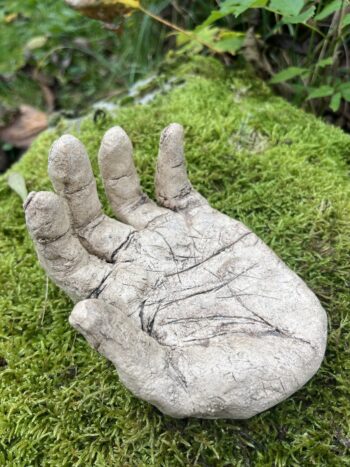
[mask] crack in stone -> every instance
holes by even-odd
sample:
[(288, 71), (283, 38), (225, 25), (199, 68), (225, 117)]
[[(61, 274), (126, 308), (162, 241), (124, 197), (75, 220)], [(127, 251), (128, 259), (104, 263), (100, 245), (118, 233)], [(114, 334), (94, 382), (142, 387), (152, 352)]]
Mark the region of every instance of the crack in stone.
[[(155, 311), (151, 320), (147, 326), (147, 331), (152, 337), (155, 320), (159, 312), (164, 309), (171, 305), (195, 296), (204, 294), (219, 290), (238, 278), (255, 267), (256, 263), (242, 271), (223, 283), (219, 284), (215, 284), (211, 288), (207, 288), (203, 290), (198, 291), (186, 296), (175, 299), (168, 302), (164, 303), (164, 299), (157, 300), (156, 302), (151, 302), (147, 303), (148, 306), (157, 305), (157, 309)], [(191, 287), (182, 290), (191, 290), (195, 287)]]
[(105, 288), (107, 284), (105, 284), (105, 283), (109, 277), (114, 271), (115, 270), (112, 270), (104, 277), (96, 288), (89, 294), (87, 298), (99, 298), (99, 296), (103, 291)]
[(163, 326), (185, 322), (194, 322), (194, 323), (202, 321), (212, 321), (231, 320), (231, 321), (228, 321), (229, 325), (231, 322), (236, 323), (238, 322), (232, 320), (236, 320), (241, 319), (252, 322), (261, 323), (259, 320), (245, 316), (239, 316), (241, 315), (236, 316), (228, 315), (220, 315), (219, 313), (219, 315), (188, 317), (173, 319), (161, 324)]
[(38, 241), (41, 245), (49, 245), (59, 240), (71, 232), (69, 227), (67, 230), (67, 231), (60, 235), (53, 238), (48, 239), (38, 238), (37, 242)]
[(116, 261), (116, 257), (120, 250), (124, 248), (125, 246), (125, 250), (128, 247), (131, 242), (133, 237), (137, 232), (138, 231), (134, 231), (130, 232), (124, 241), (112, 252), (111, 257), (111, 262), (115, 263)]
[(130, 178), (133, 174), (131, 173), (129, 174), (124, 174), (117, 177), (112, 177), (107, 179), (108, 183), (110, 181), (116, 181), (116, 182), (124, 178)]
[(85, 185), (81, 186), (77, 189), (72, 191), (68, 191), (67, 187), (71, 186), (70, 185), (70, 183), (65, 183), (64, 186), (64, 194), (67, 195), (73, 195), (80, 192), (85, 190), (87, 188), (93, 183), (95, 182), (95, 180), (93, 176)]
[[(252, 233), (253, 232), (246, 232), (239, 238), (230, 244), (226, 246), (223, 247), (216, 252), (210, 256), (201, 261), (178, 272), (181, 274), (202, 265), (208, 261), (224, 252), (229, 249), (240, 241), (244, 238)], [(175, 275), (178, 273), (169, 273), (171, 274), (166, 274), (166, 277), (170, 277)]]

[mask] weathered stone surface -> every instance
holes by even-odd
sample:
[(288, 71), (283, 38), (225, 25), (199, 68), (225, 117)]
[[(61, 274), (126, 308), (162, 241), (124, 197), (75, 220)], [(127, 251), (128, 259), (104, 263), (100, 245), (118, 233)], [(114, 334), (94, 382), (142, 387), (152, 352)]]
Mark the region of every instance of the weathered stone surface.
[(232, 418), (248, 418), (280, 402), (305, 384), (319, 368), (325, 351), (327, 322), (325, 313), (316, 297), (300, 278), (285, 265), (257, 236), (241, 223), (211, 208), (204, 198), (193, 189), (187, 177), (183, 153), (183, 131), (180, 125), (172, 124), (163, 131), (160, 142), (156, 179), (157, 205), (142, 193), (132, 158), (132, 145), (125, 132), (119, 127), (111, 128), (104, 136), (99, 154), (100, 169), (109, 201), (120, 222), (107, 217), (102, 212), (90, 163), (83, 145), (74, 137), (65, 134), (53, 145), (49, 158), (49, 174), (57, 194), (46, 192), (31, 193), (25, 204), (27, 224), (41, 263), (50, 277), (78, 303), (70, 316), (70, 323), (84, 335), (90, 344), (114, 363), (123, 382), (137, 396), (155, 405), (163, 412), (175, 417)]

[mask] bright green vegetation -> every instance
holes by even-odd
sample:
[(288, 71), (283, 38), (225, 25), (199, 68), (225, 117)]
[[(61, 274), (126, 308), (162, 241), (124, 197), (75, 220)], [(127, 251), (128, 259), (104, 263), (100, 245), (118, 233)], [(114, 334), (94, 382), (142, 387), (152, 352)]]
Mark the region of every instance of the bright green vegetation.
[[(90, 20), (69, 8), (62, 0), (6, 0), (5, 4), (0, 6), (0, 41), (1, 45), (0, 66), (0, 74), (10, 78), (0, 82), (0, 100), (10, 105), (25, 103), (45, 108), (44, 95), (39, 85), (40, 79), (49, 86), (55, 97), (55, 109), (80, 111), (90, 103), (102, 98), (134, 81), (154, 67), (162, 54), (161, 50), (165, 32), (153, 21), (141, 14), (129, 18), (117, 34), (107, 30), (97, 21)], [(155, 12), (159, 10), (159, 5), (154, 5)]]
[[(92, 103), (116, 93), (142, 77), (155, 67), (169, 45), (168, 29), (141, 13), (136, 13), (126, 18), (118, 17), (114, 23), (116, 30), (107, 30), (100, 22), (89, 19), (68, 7), (63, 0), (7, 0), (0, 3), (0, 76), (4, 77), (0, 82), (0, 101), (12, 107), (24, 103), (48, 110), (40, 83), (45, 83), (53, 93), (55, 99), (54, 110), (81, 113)], [(214, 1), (194, 0), (190, 11), (183, 11), (181, 7), (178, 12), (172, 6), (170, 0), (144, 0), (143, 4), (154, 13), (164, 15), (167, 19), (191, 28), (196, 23), (203, 21), (215, 4)]]
[[(240, 53), (256, 70), (262, 76), (271, 78), (271, 84), (285, 83), (282, 87), (277, 87), (278, 91), (302, 107), (311, 111), (317, 115), (329, 115), (329, 110), (342, 112), (346, 102), (350, 102), (350, 75), (347, 57), (350, 40), (350, 25), (349, 2), (345, 0), (321, 0), (317, 2), (309, 0), (296, 0), (292, 1), (280, 0), (223, 0), (216, 4), (208, 18), (194, 29), (197, 38), (204, 40), (217, 50), (234, 54)], [(186, 42), (185, 48), (198, 48), (198, 41), (189, 41), (188, 36), (182, 36), (180, 42)]]
[[(70, 300), (51, 283), (40, 268), (25, 227), (20, 198), (8, 188), (4, 177), (0, 179), (0, 250), (1, 254), (0, 275), (2, 290), (0, 300), (0, 465), (13, 466), (112, 466), (183, 466), (269, 466), (350, 465), (350, 399), (349, 372), (350, 351), (349, 292), (347, 288), (350, 239), (350, 186), (347, 176), (350, 141), (349, 136), (271, 95), (266, 86), (241, 72), (226, 73), (217, 62), (203, 58), (187, 64), (177, 74), (185, 74), (185, 85), (176, 87), (167, 95), (159, 96), (147, 106), (127, 105), (97, 124), (88, 116), (74, 133), (86, 144), (95, 168), (99, 141), (105, 130), (114, 124), (124, 126), (134, 142), (137, 166), (147, 193), (153, 194), (152, 182), (159, 135), (162, 128), (174, 120), (186, 128), (186, 150), (190, 177), (194, 185), (216, 208), (246, 223), (274, 249), (288, 265), (298, 272), (320, 298), (329, 315), (329, 339), (326, 357), (320, 371), (304, 388), (280, 405), (248, 421), (173, 420), (160, 414), (156, 409), (132, 396), (120, 383), (112, 365), (94, 351), (70, 327), (67, 319), (72, 307)], [(44, 133), (27, 154), (13, 169), (23, 174), (30, 190), (50, 189), (46, 168), (48, 147), (66, 125), (62, 121), (57, 130)]]

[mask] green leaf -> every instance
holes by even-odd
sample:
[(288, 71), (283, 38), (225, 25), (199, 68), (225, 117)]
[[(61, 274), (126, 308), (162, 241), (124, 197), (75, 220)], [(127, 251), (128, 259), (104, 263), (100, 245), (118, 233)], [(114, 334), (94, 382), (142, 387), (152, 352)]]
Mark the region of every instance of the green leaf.
[(315, 11), (315, 6), (311, 6), (311, 7), (302, 13), (298, 15), (294, 16), (287, 16), (283, 17), (283, 20), (282, 20), (284, 24), (294, 24), (303, 23), (307, 21), (314, 15)]
[(191, 48), (196, 44), (203, 49), (203, 42), (213, 47), (218, 51), (223, 52), (227, 52), (234, 54), (244, 45), (245, 33), (232, 31), (221, 28), (210, 26), (205, 26), (201, 24), (192, 31), (189, 31), (185, 34), (180, 32), (176, 34), (176, 45), (179, 47), (187, 45)]
[(270, 9), (283, 16), (295, 16), (299, 14), (304, 5), (304, 0), (271, 0), (269, 6)]
[(208, 17), (202, 24), (204, 26), (208, 26), (231, 13), (225, 13), (217, 10), (213, 10)]
[(222, 2), (220, 6), (220, 12), (226, 15), (230, 14), (234, 14), (236, 17), (243, 13), (251, 8), (260, 8), (266, 6), (268, 0), (227, 0)]
[(309, 94), (307, 98), (307, 100), (319, 98), (326, 97), (333, 95), (334, 91), (334, 89), (332, 86), (324, 85), (317, 88), (313, 88)]
[(47, 41), (47, 37), (43, 36), (37, 36), (32, 38), (26, 43), (25, 48), (28, 50), (32, 50), (36, 49), (41, 48), (45, 45)]
[(206, 27), (204, 28), (200, 26), (199, 26), (193, 30), (193, 36), (194, 40), (197, 38), (210, 44), (213, 44), (215, 41), (215, 37), (217, 36), (219, 29), (216, 27)]
[(228, 53), (234, 54), (243, 46), (244, 40), (244, 36), (239, 37), (235, 36), (237, 37), (229, 37), (222, 39), (215, 43), (215, 48), (223, 52), (230, 52)]
[(173, 34), (176, 36), (176, 47), (180, 47), (186, 44), (192, 40), (192, 39), (193, 38), (188, 35), (193, 33), (190, 30), (188, 34), (181, 33), (183, 32), (177, 32)]
[(28, 194), (25, 181), (23, 176), (20, 173), (14, 172), (9, 175), (9, 176), (7, 181), (10, 188), (20, 196), (23, 201), (25, 200)]
[(325, 6), (326, 7), (322, 9), (320, 13), (319, 13), (315, 16), (315, 20), (319, 21), (324, 19), (333, 13), (341, 8), (342, 4), (342, 0), (333, 0), (332, 2)]
[(305, 68), (295, 67), (289, 67), (274, 75), (273, 77), (270, 81), (270, 83), (274, 84), (286, 81), (298, 76), (308, 74), (309, 70)]
[(330, 105), (331, 110), (335, 112), (339, 109), (341, 100), (341, 94), (342, 93), (338, 92), (333, 95), (331, 100)]
[(191, 31), (187, 31), (186, 34), (182, 32), (176, 34), (176, 45), (179, 47), (185, 46), (187, 44), (188, 48), (186, 49), (195, 47), (196, 50), (201, 51), (203, 48), (203, 42), (211, 46), (215, 47), (216, 43), (216, 38), (218, 37), (219, 29), (220, 28), (208, 26), (206, 27), (202, 24)]
[(13, 149), (13, 145), (9, 143), (6, 143), (2, 144), (2, 149), (5, 151), (9, 151)]
[(324, 68), (325, 67), (333, 64), (333, 59), (332, 57), (328, 57), (326, 58), (321, 60), (316, 63), (316, 67)]
[(349, 24), (350, 26), (350, 13), (349, 13), (345, 15), (342, 22), (341, 26), (344, 27), (348, 26)]
[(346, 82), (348, 83), (344, 83), (338, 86), (338, 90), (340, 91), (343, 98), (348, 102), (350, 102), (350, 82)]

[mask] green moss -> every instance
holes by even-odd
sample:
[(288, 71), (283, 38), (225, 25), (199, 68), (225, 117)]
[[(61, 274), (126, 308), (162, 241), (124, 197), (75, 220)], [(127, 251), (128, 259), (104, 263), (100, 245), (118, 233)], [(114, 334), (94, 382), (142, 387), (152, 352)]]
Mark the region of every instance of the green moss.
[(167, 58), (164, 62), (165, 71), (175, 70), (177, 76), (185, 76), (198, 74), (202, 77), (215, 80), (223, 79), (227, 76), (227, 71), (225, 67), (223, 67), (221, 63), (212, 57), (207, 57), (200, 55), (195, 55), (189, 60), (182, 60), (182, 63), (179, 63), (179, 56), (177, 52), (171, 51), (167, 54)]
[[(87, 146), (97, 175), (96, 154), (102, 133), (113, 124), (122, 125), (133, 139), (137, 165), (145, 190), (153, 197), (153, 178), (158, 138), (163, 127), (173, 121), (183, 124), (186, 130), (186, 148), (189, 172), (193, 184), (216, 208), (246, 223), (274, 249), (288, 265), (295, 269), (318, 295), (329, 315), (330, 329), (326, 358), (319, 373), (301, 390), (282, 404), (248, 421), (173, 420), (160, 414), (156, 409), (132, 396), (119, 382), (112, 365), (92, 350), (69, 326), (67, 318), (72, 306), (70, 300), (51, 283), (39, 267), (25, 227), (20, 199), (8, 188), (4, 176), (0, 181), (1, 322), (0, 335), (0, 465), (19, 466), (39, 465), (68, 466), (154, 465), (158, 466), (207, 465), (297, 466), (302, 465), (350, 465), (349, 443), (350, 391), (349, 387), (350, 327), (349, 317), (348, 266), (350, 210), (349, 199), (350, 187), (345, 167), (349, 159), (350, 138), (337, 129), (326, 125), (271, 94), (263, 84), (234, 71), (228, 75), (216, 62), (201, 60), (187, 66), (188, 78), (185, 85), (174, 89), (168, 95), (158, 96), (149, 106), (126, 106), (96, 125), (90, 116), (73, 130)], [(65, 127), (61, 124), (60, 129), (43, 134), (14, 169), (24, 174), (29, 190), (51, 189), (46, 172), (47, 152), (51, 143)], [(265, 143), (255, 152), (254, 133)], [(99, 177), (100, 196), (106, 204)]]

